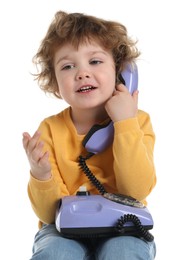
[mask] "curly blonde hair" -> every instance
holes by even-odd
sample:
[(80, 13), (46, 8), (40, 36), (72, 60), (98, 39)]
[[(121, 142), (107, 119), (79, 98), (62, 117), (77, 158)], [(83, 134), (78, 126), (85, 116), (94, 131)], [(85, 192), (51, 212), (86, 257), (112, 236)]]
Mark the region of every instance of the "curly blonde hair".
[(113, 56), (116, 67), (117, 75), (120, 75), (121, 71), (124, 69), (126, 64), (134, 62), (135, 60), (140, 54), (136, 46), (136, 41), (132, 40), (127, 34), (127, 30), (125, 26), (118, 22), (101, 19), (93, 16), (82, 14), (84, 13), (67, 13), (62, 11), (58, 11), (55, 15), (53, 20), (44, 38), (41, 43), (37, 53), (33, 58), (33, 62), (37, 67), (38, 72), (34, 75), (41, 89), (45, 92), (52, 93), (55, 97), (61, 98), (59, 94), (57, 81), (56, 80), (54, 68), (54, 55), (57, 50), (58, 49), (68, 43), (72, 44), (76, 49), (81, 44), (85, 42), (96, 41), (106, 50), (110, 50)]

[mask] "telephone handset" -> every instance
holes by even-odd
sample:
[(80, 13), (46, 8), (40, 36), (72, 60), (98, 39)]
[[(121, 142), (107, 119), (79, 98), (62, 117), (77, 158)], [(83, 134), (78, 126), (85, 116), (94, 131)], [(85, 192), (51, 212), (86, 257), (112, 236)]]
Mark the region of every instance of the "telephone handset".
[[(83, 145), (86, 149), (87, 151), (91, 153), (96, 154), (104, 150), (112, 143), (114, 134), (113, 122), (111, 120), (108, 124), (104, 125), (99, 125), (97, 124), (93, 126), (85, 137), (83, 141)], [(131, 94), (138, 88), (138, 71), (137, 66), (134, 62), (133, 64), (127, 64), (127, 65), (124, 71), (120, 74), (120, 79), (122, 76), (122, 81), (124, 81), (125, 86), (126, 86)]]

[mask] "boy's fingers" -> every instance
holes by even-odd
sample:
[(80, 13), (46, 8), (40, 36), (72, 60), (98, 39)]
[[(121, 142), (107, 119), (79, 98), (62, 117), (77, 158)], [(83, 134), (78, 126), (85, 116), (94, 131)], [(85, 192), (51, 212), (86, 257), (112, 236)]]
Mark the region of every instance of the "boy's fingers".
[(137, 104), (138, 100), (138, 95), (139, 91), (137, 90), (135, 91), (134, 91), (133, 95), (132, 95), (134, 99), (136, 102)]
[(21, 135), (23, 136), (22, 141), (24, 149), (26, 150), (28, 143), (31, 137), (27, 132), (25, 132)]
[(126, 86), (122, 84), (118, 84), (120, 85), (116, 85), (116, 90), (121, 91), (125, 91), (126, 90)]

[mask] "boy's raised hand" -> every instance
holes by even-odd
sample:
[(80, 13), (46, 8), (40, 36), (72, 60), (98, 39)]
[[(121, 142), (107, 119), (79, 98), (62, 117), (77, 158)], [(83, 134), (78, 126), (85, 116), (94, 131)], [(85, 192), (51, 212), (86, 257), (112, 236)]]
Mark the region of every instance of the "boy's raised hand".
[(137, 113), (138, 105), (138, 90), (134, 91), (135, 92), (131, 95), (126, 86), (122, 84), (118, 84), (120, 85), (117, 85), (112, 97), (107, 101), (105, 107), (108, 114), (113, 122), (115, 122), (135, 117)]
[(42, 141), (39, 141), (40, 135), (40, 134), (37, 130), (34, 135), (32, 137), (26, 132), (23, 133), (23, 137), (22, 141), (29, 163), (30, 163), (31, 173), (33, 176), (34, 177), (39, 180), (48, 180), (51, 176), (51, 166), (49, 162), (49, 153), (43, 151), (43, 146), (44, 146)]

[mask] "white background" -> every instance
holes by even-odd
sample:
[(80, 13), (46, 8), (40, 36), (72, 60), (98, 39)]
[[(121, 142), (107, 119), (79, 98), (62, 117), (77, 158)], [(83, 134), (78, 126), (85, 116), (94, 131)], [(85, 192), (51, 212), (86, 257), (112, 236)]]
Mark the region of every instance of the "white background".
[(157, 260), (169, 259), (173, 260), (178, 259), (178, 242), (179, 222), (177, 214), (178, 208), (178, 191), (179, 155), (178, 151), (179, 139), (178, 113), (179, 109), (178, 90), (179, 86), (178, 81), (179, 40), (178, 31), (179, 18), (178, 13), (177, 1), (147, 0), (114, 0), (104, 1), (91, 0), (87, 1), (81, 0), (63, 0), (59, 1), (49, 0), (37, 0), (25, 1), (21, 0), (11, 1), (6, 0), (0, 4), (0, 72), (1, 85), (0, 108), (0, 135), (1, 139), (0, 146), (1, 173), (0, 194), (0, 215), (1, 255), (3, 259), (26, 260), (30, 258), (33, 239), (37, 229), (37, 219), (32, 210), (27, 195), (27, 184), (29, 177), (29, 166), (21, 143), (23, 131), (29, 131), (32, 135), (43, 118), (60, 111), (67, 105), (62, 101), (48, 97), (40, 90), (30, 73), (33, 69), (31, 61), (56, 11), (61, 10), (69, 12), (82, 12), (98, 16), (107, 19), (116, 20), (126, 25), (131, 36), (138, 39), (138, 46), (142, 53), (141, 57), (138, 63), (139, 71), (139, 108), (147, 111), (151, 116), (153, 127), (156, 134), (155, 160), (158, 182), (156, 187), (148, 199), (148, 206), (153, 216), (155, 225), (153, 231), (157, 246)]

